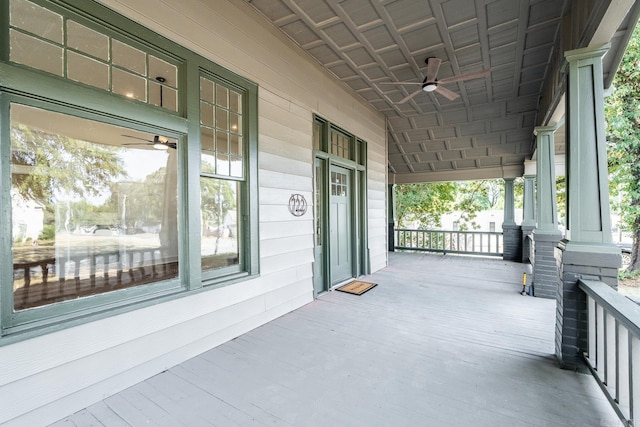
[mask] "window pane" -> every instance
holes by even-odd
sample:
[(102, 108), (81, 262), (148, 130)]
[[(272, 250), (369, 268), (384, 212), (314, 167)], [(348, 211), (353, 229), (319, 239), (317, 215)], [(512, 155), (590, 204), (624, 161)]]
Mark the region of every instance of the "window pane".
[(230, 175), (229, 156), (227, 155), (217, 154), (216, 159), (216, 173), (220, 175), (226, 175), (226, 176)]
[(242, 125), (241, 116), (235, 113), (229, 113), (230, 130), (233, 132), (238, 134), (242, 134)]
[(229, 109), (234, 112), (241, 113), (242, 109), (242, 101), (241, 94), (238, 93), (233, 91), (229, 91)]
[[(11, 108), (11, 166), (12, 234), (14, 309), (21, 310), (171, 279), (178, 277), (177, 149), (153, 150), (153, 140), (163, 138), (115, 126), (14, 104)], [(171, 147), (175, 147), (175, 141), (169, 141)]]
[(67, 23), (67, 46), (71, 48), (96, 57), (105, 61), (109, 61), (109, 37), (103, 34), (97, 32), (75, 22), (69, 20)]
[(238, 220), (241, 216), (239, 209), (239, 186), (237, 182), (205, 177), (201, 177), (201, 215), (202, 221), (201, 244), (201, 264), (203, 270), (211, 270), (239, 264), (239, 249)]
[(28, 66), (60, 76), (63, 76), (63, 49), (60, 47), (42, 40), (21, 33), (12, 29), (10, 31), (10, 60), (14, 62)]
[(214, 110), (211, 104), (205, 102), (201, 102), (200, 110), (201, 116), (201, 124), (210, 127), (214, 127)]
[(313, 126), (313, 148), (316, 150), (321, 150), (322, 145), (321, 144), (321, 136), (322, 134), (321, 129), (321, 125), (318, 123), (314, 123)]
[(11, 0), (10, 9), (10, 25), (16, 27), (59, 44), (63, 43), (63, 23), (62, 16), (25, 0)]
[(112, 72), (113, 85), (112, 92), (134, 99), (142, 101), (147, 101), (146, 90), (146, 80), (139, 76), (114, 68)]
[(232, 154), (238, 155), (242, 155), (242, 137), (235, 135), (231, 134), (230, 137), (230, 147), (229, 152)]
[(112, 63), (120, 67), (144, 76), (146, 76), (146, 54), (141, 51), (116, 40), (112, 40)]
[(206, 127), (201, 127), (201, 143), (202, 151), (211, 153), (215, 152), (215, 148), (214, 133), (212, 128)]
[(214, 83), (206, 79), (201, 77), (200, 81), (201, 87), (200, 96), (201, 100), (205, 101), (209, 103), (214, 103)]
[(109, 90), (109, 70), (108, 65), (74, 52), (67, 52), (67, 78), (105, 90)]
[(216, 104), (222, 107), (227, 108), (228, 108), (228, 94), (229, 90), (223, 86), (219, 85), (216, 85)]
[(149, 71), (148, 76), (152, 79), (158, 79), (158, 77), (163, 78), (166, 85), (175, 88), (177, 87), (177, 67), (151, 55), (149, 55)]
[(235, 177), (242, 177), (243, 175), (243, 161), (242, 157), (230, 156), (230, 176)]
[(229, 130), (228, 119), (228, 112), (225, 110), (221, 108), (217, 108), (216, 111), (216, 126), (218, 129), (225, 130)]
[(157, 83), (153, 81), (149, 81), (149, 102), (150, 104), (162, 107), (172, 111), (177, 111), (177, 91), (174, 89), (166, 86), (166, 85)]
[(228, 153), (229, 151), (229, 141), (228, 139), (229, 135), (225, 132), (217, 131), (216, 136), (216, 151), (219, 153)]

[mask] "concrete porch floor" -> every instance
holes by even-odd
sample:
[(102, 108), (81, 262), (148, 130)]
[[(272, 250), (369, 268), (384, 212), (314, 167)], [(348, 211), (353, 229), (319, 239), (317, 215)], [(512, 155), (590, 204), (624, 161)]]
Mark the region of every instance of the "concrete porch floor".
[(334, 291), (323, 295), (312, 303), (57, 422), (53, 426), (244, 426), (248, 425), (299, 426), (613, 426), (622, 425), (591, 376), (559, 369), (554, 356), (555, 301), (519, 295), (524, 265), (492, 259), (421, 254), (391, 253), (388, 267), (364, 279), (379, 285), (361, 296)]

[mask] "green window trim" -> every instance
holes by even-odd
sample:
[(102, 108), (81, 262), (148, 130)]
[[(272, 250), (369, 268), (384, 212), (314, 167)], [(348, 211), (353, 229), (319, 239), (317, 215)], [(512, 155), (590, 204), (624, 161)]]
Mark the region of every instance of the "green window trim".
[[(11, 206), (10, 104), (15, 103), (146, 132), (160, 134), (175, 139), (179, 150), (178, 181), (179, 236), (180, 258), (178, 279), (66, 301), (28, 310), (18, 311), (13, 310), (13, 277), (11, 239), (3, 238), (0, 244), (0, 346), (75, 325), (218, 287), (237, 284), (259, 273), (257, 122), (258, 118), (258, 88), (255, 83), (218, 65), (93, 1), (81, 0), (29, 0), (38, 5), (50, 9), (87, 27), (176, 65), (179, 77), (177, 83), (179, 108), (176, 112), (126, 98), (94, 87), (22, 65), (9, 62), (9, 1), (0, 2), (0, 76), (0, 207), (0, 233), (4, 236), (12, 236)], [(242, 94), (242, 125), (244, 152), (243, 177), (226, 177), (238, 181), (242, 187), (239, 203), (242, 207), (241, 264), (232, 270), (203, 274), (200, 259), (200, 242), (190, 230), (198, 230), (200, 226), (200, 128), (199, 80), (202, 75), (211, 76)]]

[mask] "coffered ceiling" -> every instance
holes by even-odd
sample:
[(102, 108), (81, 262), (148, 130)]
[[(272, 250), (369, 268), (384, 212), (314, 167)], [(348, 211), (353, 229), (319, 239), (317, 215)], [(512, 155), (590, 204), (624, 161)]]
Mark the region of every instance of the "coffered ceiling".
[[(540, 123), (537, 111), (544, 82), (550, 72), (550, 63), (562, 31), (562, 20), (570, 11), (571, 0), (245, 0), (332, 73), (388, 118), (389, 169), (398, 182), (408, 182), (505, 176), (520, 173), (525, 160), (531, 159), (534, 139), (533, 128)], [(449, 84), (445, 87), (461, 96), (452, 101), (436, 92), (421, 92), (405, 103), (399, 102), (421, 86), (417, 85), (382, 85), (388, 82), (423, 82), (427, 67), (424, 60), (429, 57), (439, 58), (442, 62), (438, 75), (439, 80), (463, 74), (491, 70), (488, 76)], [(628, 19), (616, 35), (618, 41), (624, 41)], [(556, 136), (557, 152), (564, 151), (562, 132)]]

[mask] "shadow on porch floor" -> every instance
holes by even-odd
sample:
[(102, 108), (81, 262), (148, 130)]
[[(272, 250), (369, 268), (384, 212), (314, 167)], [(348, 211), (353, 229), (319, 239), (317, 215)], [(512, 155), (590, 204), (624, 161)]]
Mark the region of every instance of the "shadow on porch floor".
[(559, 369), (554, 356), (555, 301), (519, 295), (523, 265), (499, 260), (436, 255), (391, 253), (388, 267), (364, 279), (380, 285), (361, 296), (335, 292), (327, 293), (308, 305), (106, 399), (56, 423), (54, 427), (97, 425), (235, 426), (256, 425), (301, 426), (616, 426), (621, 424), (591, 376)]

